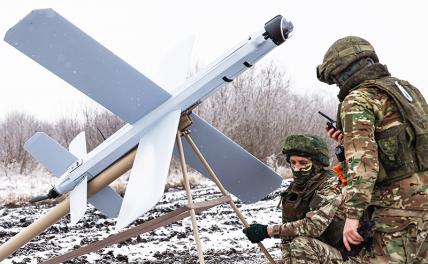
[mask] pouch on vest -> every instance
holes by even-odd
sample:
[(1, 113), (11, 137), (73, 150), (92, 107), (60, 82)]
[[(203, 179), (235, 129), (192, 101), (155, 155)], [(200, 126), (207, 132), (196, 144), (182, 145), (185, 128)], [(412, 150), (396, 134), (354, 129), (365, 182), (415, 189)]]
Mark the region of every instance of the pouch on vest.
[(414, 137), (410, 127), (404, 124), (401, 124), (390, 128), (380, 133), (376, 133), (376, 141), (378, 145), (379, 153), (379, 158), (383, 168), (386, 172), (386, 180), (379, 177), (377, 183), (383, 184), (407, 177), (418, 170), (415, 153), (415, 149), (412, 145), (413, 139)]
[(375, 80), (367, 81), (361, 84), (361, 87), (371, 87), (379, 89), (387, 93), (394, 101), (399, 110), (404, 123), (377, 133), (375, 135), (379, 148), (379, 155), (381, 166), (385, 171), (385, 179), (378, 179), (377, 183), (384, 184), (405, 178), (416, 172), (424, 171), (428, 170), (428, 105), (419, 90), (406, 81), (400, 80), (393, 77), (386, 77)]

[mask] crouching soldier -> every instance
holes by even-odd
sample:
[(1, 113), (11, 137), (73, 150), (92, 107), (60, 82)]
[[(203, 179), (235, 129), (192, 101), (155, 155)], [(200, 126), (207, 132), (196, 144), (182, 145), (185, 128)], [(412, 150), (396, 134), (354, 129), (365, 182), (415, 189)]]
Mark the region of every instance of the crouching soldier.
[(283, 151), (291, 168), (294, 180), (281, 195), (282, 213), (283, 224), (273, 225), (252, 224), (249, 228), (245, 228), (243, 231), (252, 243), (256, 243), (270, 237), (282, 239), (282, 263), (363, 263), (363, 253), (344, 261), (338, 248), (341, 242), (345, 216), (342, 205), (344, 200), (342, 189), (334, 172), (329, 169), (329, 157), (327, 145), (320, 137), (312, 135), (291, 135), (286, 139)]

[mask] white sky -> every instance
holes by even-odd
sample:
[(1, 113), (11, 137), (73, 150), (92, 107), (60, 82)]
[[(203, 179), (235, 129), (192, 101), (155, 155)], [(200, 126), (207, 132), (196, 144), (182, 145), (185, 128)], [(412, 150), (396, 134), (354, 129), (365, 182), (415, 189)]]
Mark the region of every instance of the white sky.
[[(137, 69), (155, 81), (159, 62), (174, 44), (190, 34), (196, 35), (193, 61), (206, 65), (253, 33), (263, 28), (264, 23), (276, 15), (281, 14), (290, 19), (295, 24), (295, 30), (292, 38), (265, 57), (263, 61), (274, 60), (284, 67), (292, 80), (292, 87), (300, 92), (313, 91), (336, 94), (336, 87), (324, 85), (316, 79), (315, 68), (321, 61), (326, 50), (336, 39), (348, 35), (358, 35), (370, 41), (375, 48), (382, 63), (387, 64), (392, 74), (400, 78), (409, 80), (428, 96), (428, 76), (427, 72), (428, 54), (428, 3), (424, 1), (378, 1), (370, 0), (348, 1), (338, 0), (308, 1), (266, 0), (262, 1), (234, 0), (199, 1), (195, 0), (171, 1), (154, 0), (150, 1), (72, 0), (65, 1), (31, 0), (0, 0), (0, 32), (3, 37), (6, 31), (32, 10), (42, 8), (52, 8)], [(3, 41), (0, 41), (0, 120), (8, 112), (15, 110), (26, 111), (41, 119), (52, 120), (62, 116), (73, 116), (86, 106), (93, 103), (78, 91)]]

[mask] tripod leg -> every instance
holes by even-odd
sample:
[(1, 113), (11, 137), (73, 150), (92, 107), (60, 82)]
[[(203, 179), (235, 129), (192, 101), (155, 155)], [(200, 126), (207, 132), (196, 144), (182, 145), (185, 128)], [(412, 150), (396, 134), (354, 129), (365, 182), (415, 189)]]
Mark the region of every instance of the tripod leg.
[[(195, 153), (201, 161), (213, 180), (223, 194), (224, 195), (228, 195), (228, 193), (224, 188), (222, 184), (204, 157), (191, 138), (189, 134), (184, 134), (184, 135), (187, 141), (190, 145), (194, 151)], [(239, 209), (233, 201), (234, 200), (229, 200), (229, 204), (235, 212), (245, 227), (249, 227), (249, 225), (245, 218)], [(275, 264), (277, 263), (275, 261), (264, 246), (260, 241), (259, 243), (257, 243), (261, 250), (269, 261), (270, 263)]]
[[(30, 225), (21, 230), (18, 234), (11, 238), (0, 246), (0, 262), (1, 262), (32, 239), (53, 225), (63, 217), (69, 213), (70, 206), (69, 205), (69, 198), (66, 198), (49, 211), (48, 213), (42, 216)], [(88, 184), (88, 197), (92, 196), (129, 170), (132, 166), (136, 153), (136, 148), (134, 150), (113, 164), (90, 182)]]
[(193, 202), (191, 193), (190, 188), (189, 180), (187, 176), (187, 172), (184, 154), (180, 133), (181, 132), (177, 132), (177, 141), (179, 152), (180, 158), (180, 162), (182, 170), (184, 181), (184, 186), (186, 190), (188, 202), (188, 205), (193, 209), (190, 209), (191, 221), (192, 221), (193, 231), (197, 248), (198, 253), (199, 261), (200, 264), (204, 264), (204, 258), (203, 254), (202, 247), (199, 235), (197, 221), (196, 222), (195, 210), (192, 208)]

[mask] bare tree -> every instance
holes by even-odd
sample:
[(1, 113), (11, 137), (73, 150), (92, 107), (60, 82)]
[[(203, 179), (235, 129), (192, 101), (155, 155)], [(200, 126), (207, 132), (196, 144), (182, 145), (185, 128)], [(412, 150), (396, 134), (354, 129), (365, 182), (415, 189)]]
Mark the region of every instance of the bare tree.
[(82, 122), (79, 118), (75, 117), (76, 118), (69, 118), (63, 117), (55, 122), (53, 126), (54, 126), (54, 134), (51, 136), (54, 138), (61, 144), (64, 146), (68, 146), (73, 139), (82, 131), (84, 130), (84, 128)]
[(97, 146), (107, 138), (113, 134), (125, 124), (119, 117), (106, 110), (102, 109), (86, 108), (84, 111), (84, 128), (86, 135), (88, 150), (89, 151), (93, 149)]
[(14, 167), (18, 169), (19, 173), (24, 173), (26, 169), (32, 169), (35, 164), (28, 154), (23, 148), (23, 146), (27, 139), (31, 137), (35, 132), (42, 129), (49, 130), (50, 126), (37, 120), (31, 114), (16, 112), (12, 112), (7, 114), (4, 120), (0, 124), (0, 129), (1, 133), (0, 138), (0, 159), (3, 168), (7, 168)]
[[(291, 91), (288, 79), (286, 78), (284, 70), (272, 63), (259, 65), (250, 69), (197, 107), (194, 111), (261, 160), (265, 160), (273, 154), (280, 153), (285, 136), (295, 133), (309, 133), (319, 135), (325, 138), (325, 120), (315, 113), (320, 110), (334, 117), (336, 99), (325, 95), (307, 94), (297, 94)], [(102, 108), (86, 108), (83, 112), (83, 119), (65, 117), (51, 124), (39, 121), (29, 114), (13, 112), (8, 115), (0, 124), (0, 164), (5, 170), (11, 166), (19, 167), (19, 172), (23, 173), (27, 170), (34, 168), (35, 163), (23, 149), (23, 143), (37, 131), (44, 131), (66, 147), (77, 134), (84, 130), (86, 134), (88, 151), (93, 149), (125, 124), (119, 117)]]
[(337, 112), (335, 108), (336, 103), (334, 98), (323, 95), (302, 95), (294, 93), (290, 90), (289, 83), (283, 70), (271, 62), (265, 65), (256, 66), (237, 78), (230, 84), (223, 88), (219, 92), (202, 103), (195, 111), (213, 125), (258, 158), (264, 160), (274, 153), (280, 153), (285, 136), (296, 133), (309, 133), (319, 135), (327, 139), (324, 132), (325, 122), (317, 113), (318, 109), (330, 114)]

